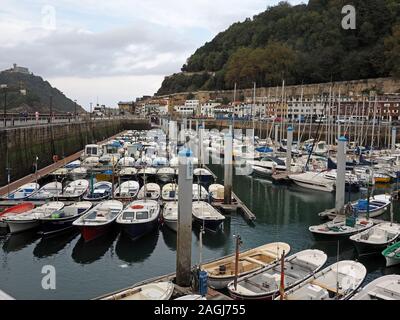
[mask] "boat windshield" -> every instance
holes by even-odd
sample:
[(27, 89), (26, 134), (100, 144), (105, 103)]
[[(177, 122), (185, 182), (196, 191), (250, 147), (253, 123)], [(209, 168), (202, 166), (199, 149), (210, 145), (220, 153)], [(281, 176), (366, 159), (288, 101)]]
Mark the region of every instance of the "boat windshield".
[(136, 219), (139, 220), (144, 220), (149, 218), (149, 214), (148, 211), (138, 211), (140, 212), (136, 212)]

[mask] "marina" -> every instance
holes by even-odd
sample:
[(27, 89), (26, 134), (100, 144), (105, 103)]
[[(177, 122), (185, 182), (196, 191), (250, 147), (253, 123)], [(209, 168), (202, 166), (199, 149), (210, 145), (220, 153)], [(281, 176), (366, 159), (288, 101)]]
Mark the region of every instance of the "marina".
[[(382, 233), (378, 227), (386, 222), (390, 231), (390, 221), (395, 221), (399, 214), (393, 193), (398, 183), (367, 185), (356, 191), (345, 188), (345, 179), (339, 180), (340, 176), (344, 177), (345, 139), (338, 149), (336, 179), (319, 178), (318, 169), (310, 172), (319, 179), (317, 188), (313, 178), (302, 177), (303, 184), (296, 182), (301, 173), (279, 172), (268, 176), (252, 175), (251, 166), (236, 163), (226, 141), (235, 146), (239, 138), (225, 140), (222, 164), (214, 161), (216, 157), (202, 141), (206, 131), (200, 126), (198, 133), (188, 128), (180, 135), (188, 137), (179, 150), (194, 150), (190, 153), (196, 168), (187, 187), (179, 188), (182, 178), (178, 172), (189, 172), (179, 161), (172, 172), (169, 167), (177, 158), (162, 149), (163, 143), (151, 143), (163, 139), (166, 120), (162, 118), (161, 125), (150, 131), (126, 131), (98, 144), (98, 149), (91, 145), (64, 161), (52, 165), (35, 174), (2, 188), (3, 199), (0, 204), (7, 212), (2, 222), (10, 225), (0, 229), (0, 248), (5, 272), (0, 275), (3, 290), (16, 299), (68, 299), (72, 297), (79, 299), (150, 299), (146, 290), (159, 290), (159, 299), (195, 299), (201, 290), (208, 300), (251, 299), (251, 293), (236, 292), (233, 282), (243, 283), (241, 288), (251, 281), (256, 298), (267, 299), (281, 295), (280, 278), (286, 273), (288, 300), (297, 297), (292, 291), (299, 287), (303, 293), (302, 283), (322, 268), (342, 260), (357, 260), (366, 270), (356, 289), (383, 275), (398, 273), (397, 267), (386, 267), (385, 257), (380, 252), (398, 239), (399, 231), (372, 252), (373, 256), (360, 254), (360, 245), (355, 246), (349, 238), (377, 225), (370, 238)], [(189, 269), (190, 283), (183, 285), (176, 282), (179, 272), (176, 257), (179, 253), (178, 235), (180, 231), (178, 210), (183, 198), (192, 207), (190, 243), (183, 244), (190, 254)], [(57, 290), (51, 291), (42, 290), (32, 284), (41, 278), (40, 267), (46, 264), (54, 265), (59, 271), (57, 275)], [(30, 183), (38, 183), (36, 195), (44, 185), (48, 188), (35, 198), (34, 194), (14, 199), (7, 196), (11, 192)], [(322, 240), (310, 233), (312, 226), (325, 223), (329, 235)], [(312, 250), (326, 258), (304, 270), (304, 259), (311, 259)], [(302, 161), (291, 157), (291, 131), (288, 129), (289, 141), (285, 143), (287, 156), (280, 158), (284, 165), (290, 161)], [(272, 243), (282, 243), (278, 254), (271, 249), (267, 261), (259, 255)], [(18, 261), (30, 259), (31, 274), (25, 274)], [(260, 289), (267, 283), (259, 282), (258, 277), (272, 277), (271, 289)], [(279, 271), (284, 263), (291, 265), (298, 274), (287, 271)], [(50, 184), (58, 179), (58, 171), (70, 180)], [(76, 291), (73, 284), (86, 282), (84, 290)], [(119, 172), (130, 170), (128, 180), (122, 180)], [(348, 210), (350, 202), (351, 216), (345, 216), (337, 207)], [(353, 226), (348, 226), (355, 212), (360, 215)], [(89, 149), (104, 150), (104, 154), (90, 155)], [(49, 193), (49, 188), (62, 186), (62, 192)], [(340, 241), (329, 234), (339, 231), (343, 233)], [(350, 298), (357, 290), (350, 293), (340, 293), (339, 297)], [(261, 155), (253, 155), (253, 161), (262, 164)], [(329, 292), (333, 290), (329, 283), (320, 287)], [(231, 274), (221, 282), (216, 275)], [(364, 200), (366, 193), (372, 195), (366, 206)], [(356, 229), (358, 219), (363, 219), (369, 223), (359, 222), (362, 227)], [(291, 257), (281, 261), (283, 251), (288, 258), (290, 250)], [(67, 173), (80, 168), (79, 175)], [(101, 282), (94, 281), (100, 274), (104, 275)], [(337, 191), (342, 188), (343, 196), (338, 198)], [(178, 140), (169, 141), (170, 149)], [(102, 159), (86, 161), (90, 156)], [(321, 293), (314, 296), (324, 299), (325, 295)], [(157, 179), (159, 168), (165, 168)], [(196, 149), (196, 141), (204, 147)], [(334, 190), (324, 191), (327, 185)], [(320, 159), (319, 170), (324, 170)], [(301, 293), (303, 299), (309, 294)], [(269, 149), (276, 150), (271, 143)], [(191, 282), (197, 280), (197, 287)], [(229, 166), (229, 156), (233, 160)]]

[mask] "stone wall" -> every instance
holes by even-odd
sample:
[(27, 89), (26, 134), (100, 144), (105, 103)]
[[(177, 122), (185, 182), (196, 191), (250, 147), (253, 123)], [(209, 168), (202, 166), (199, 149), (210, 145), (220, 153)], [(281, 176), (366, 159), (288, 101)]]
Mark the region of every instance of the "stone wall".
[(78, 151), (83, 149), (86, 144), (96, 143), (125, 130), (142, 129), (149, 129), (151, 126), (149, 120), (106, 120), (102, 121), (59, 124), (9, 129), (0, 131), (0, 171), (0, 185), (7, 184), (7, 176), (6, 167), (11, 168), (11, 177), (12, 181), (16, 180), (32, 173), (32, 166), (37, 155), (38, 159), (38, 169), (42, 168), (52, 163), (53, 155), (57, 155), (61, 159)]

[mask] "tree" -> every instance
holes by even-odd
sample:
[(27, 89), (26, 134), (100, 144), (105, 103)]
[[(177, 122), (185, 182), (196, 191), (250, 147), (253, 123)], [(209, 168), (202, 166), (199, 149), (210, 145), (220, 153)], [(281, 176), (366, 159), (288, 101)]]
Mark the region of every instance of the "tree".
[(387, 65), (390, 71), (391, 75), (397, 78), (400, 78), (400, 23), (399, 25), (394, 26), (392, 31), (392, 35), (385, 39), (385, 56), (387, 60)]

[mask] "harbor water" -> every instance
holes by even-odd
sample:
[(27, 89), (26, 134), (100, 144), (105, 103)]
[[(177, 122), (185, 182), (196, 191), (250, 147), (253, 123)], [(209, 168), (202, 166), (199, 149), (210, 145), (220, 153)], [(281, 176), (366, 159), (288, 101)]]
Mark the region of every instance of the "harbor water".
[[(43, 238), (34, 231), (14, 235), (6, 234), (0, 235), (0, 288), (17, 299), (90, 299), (109, 292), (124, 288), (146, 279), (174, 272), (176, 263), (176, 234), (165, 227), (161, 227), (157, 231), (137, 241), (132, 241), (124, 236), (116, 229), (105, 236), (88, 243), (84, 242), (79, 233), (74, 231), (48, 238)], [(228, 216), (221, 231), (216, 233), (207, 232), (203, 237), (203, 261), (211, 260), (233, 253), (235, 248), (234, 235), (239, 234), (243, 242), (241, 250), (248, 249), (272, 242), (281, 241), (290, 244), (292, 253), (306, 249), (313, 248), (325, 251), (329, 255), (328, 264), (335, 263), (339, 249), (340, 259), (357, 259), (356, 250), (350, 241), (341, 241), (338, 247), (338, 241), (326, 242), (316, 241), (308, 230), (308, 226), (321, 223), (318, 213), (328, 208), (334, 207), (334, 194), (300, 189), (295, 186), (274, 185), (267, 180), (244, 176), (233, 175), (233, 190), (257, 217), (255, 224), (248, 224), (239, 213)], [(385, 259), (380, 255), (358, 259), (367, 267), (368, 273), (366, 283), (382, 275), (400, 273), (400, 267), (385, 268)], [(56, 289), (42, 289), (42, 281), (46, 274), (44, 266), (55, 266), (56, 276)], [(192, 263), (197, 264), (199, 260), (199, 228), (194, 225), (192, 240)], [(209, 166), (222, 182), (223, 174), (223, 167), (215, 165)], [(390, 192), (390, 187), (376, 187), (376, 193)], [(399, 209), (395, 206), (395, 221), (399, 218)], [(352, 194), (351, 199), (358, 199), (361, 194)], [(389, 219), (389, 212), (380, 218)]]

